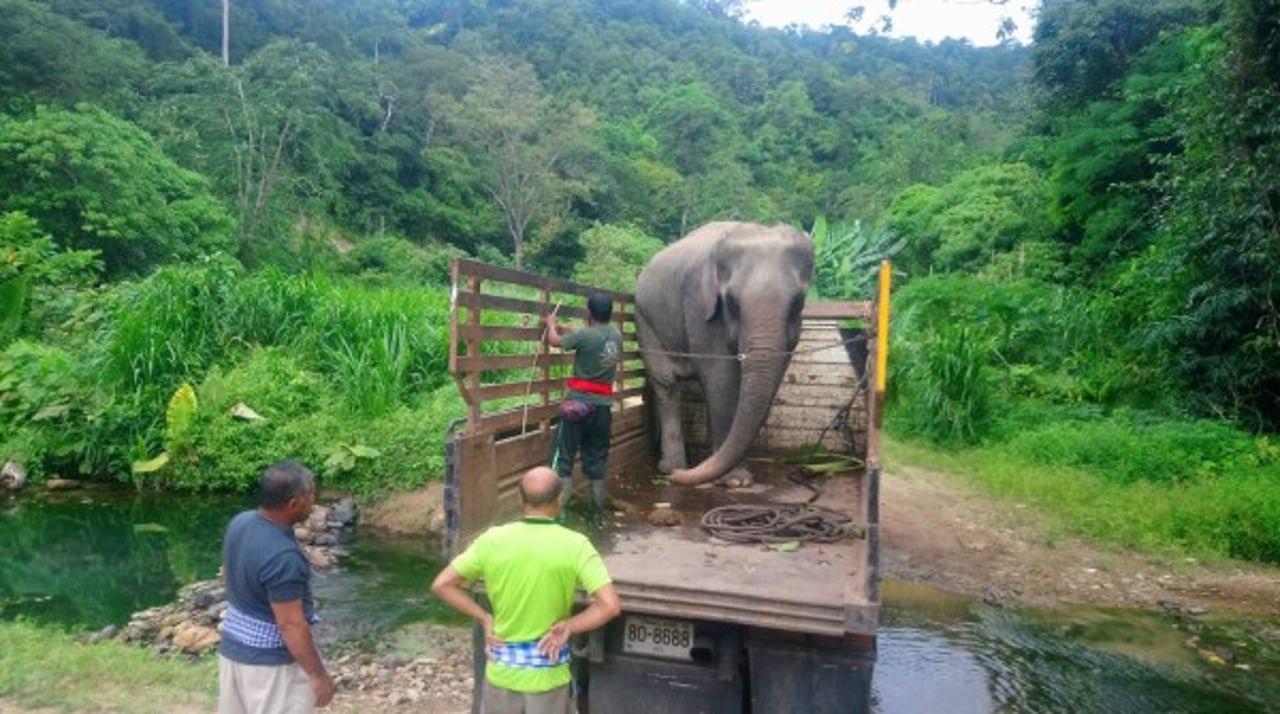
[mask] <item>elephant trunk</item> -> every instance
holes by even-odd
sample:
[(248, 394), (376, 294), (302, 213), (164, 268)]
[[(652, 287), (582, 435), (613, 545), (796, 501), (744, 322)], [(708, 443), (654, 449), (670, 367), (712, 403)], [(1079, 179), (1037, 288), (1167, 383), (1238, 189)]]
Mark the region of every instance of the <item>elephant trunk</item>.
[[(676, 470), (670, 476), (671, 483), (682, 485), (697, 485), (722, 477), (741, 462), (758, 434), (789, 364), (790, 354), (786, 349), (784, 320), (779, 318), (765, 323), (772, 327), (749, 331), (744, 324), (744, 334), (748, 335), (742, 366), (737, 408), (729, 431), (724, 440), (713, 453), (693, 468)], [(709, 401), (717, 397), (708, 393), (704, 398)]]

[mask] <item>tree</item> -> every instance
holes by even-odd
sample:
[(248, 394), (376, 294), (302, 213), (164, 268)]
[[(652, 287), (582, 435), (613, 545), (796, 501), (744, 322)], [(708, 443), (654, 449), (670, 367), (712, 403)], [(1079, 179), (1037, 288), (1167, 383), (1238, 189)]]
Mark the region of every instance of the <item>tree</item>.
[(652, 237), (635, 227), (598, 224), (583, 232), (580, 241), (585, 253), (583, 259), (574, 267), (573, 280), (580, 283), (627, 292), (634, 292), (636, 279), (639, 273), (652, 257), (664, 247), (662, 241)]
[(1027, 164), (995, 164), (961, 173), (939, 188), (917, 186), (905, 190), (895, 199), (887, 217), (888, 228), (906, 241), (905, 266), (909, 273), (956, 272), (975, 272), (985, 267), (999, 256), (1015, 249), (1021, 242), (1043, 240), (1049, 228), (1043, 176)]
[(230, 0), (222, 0), (222, 58), (224, 66), (230, 66), (230, 54), (229, 50), (230, 42)]
[(1207, 410), (1267, 429), (1280, 429), (1280, 159), (1280, 20), (1274, 0), (1229, 0), (1225, 21), (1211, 31), (1198, 33), (1190, 47), (1194, 57), (1191, 68), (1167, 93), (1172, 105), (1176, 138), (1184, 149), (1170, 164), (1161, 184), (1168, 198), (1162, 218), (1164, 250), (1165, 318), (1153, 331), (1178, 351), (1182, 379), (1190, 394)]
[(65, 248), (99, 251), (108, 277), (143, 272), (166, 261), (188, 259), (211, 251), (230, 250), (234, 222), (202, 177), (180, 167), (159, 149), (152, 137), (134, 125), (99, 108), (82, 105), (73, 110), (40, 108), (27, 119), (0, 118), (0, 211), (26, 211)]
[[(42, 309), (49, 300), (49, 293), (63, 295), (94, 280), (100, 267), (96, 251), (60, 251), (49, 236), (45, 235), (36, 221), (21, 211), (0, 214), (0, 349), (15, 336), (21, 334), (24, 323), (41, 324), (43, 316)], [(29, 312), (37, 313), (28, 320)]]
[(516, 268), (522, 267), (526, 235), (533, 223), (550, 215), (573, 196), (585, 194), (584, 174), (573, 158), (582, 150), (595, 118), (581, 105), (559, 101), (544, 94), (532, 67), (520, 61), (486, 56), (475, 62), (471, 81), (460, 98), (440, 94), (433, 103), (433, 113), (440, 119), (449, 138), (470, 156), (478, 181), (502, 211), (513, 245)]
[(1114, 97), (1134, 58), (1163, 32), (1191, 25), (1200, 19), (1201, 4), (1193, 0), (1044, 0), (1038, 13), (1033, 46), (1034, 77), (1044, 96), (1044, 107), (1053, 116), (1061, 116), (1063, 112), (1091, 100)]

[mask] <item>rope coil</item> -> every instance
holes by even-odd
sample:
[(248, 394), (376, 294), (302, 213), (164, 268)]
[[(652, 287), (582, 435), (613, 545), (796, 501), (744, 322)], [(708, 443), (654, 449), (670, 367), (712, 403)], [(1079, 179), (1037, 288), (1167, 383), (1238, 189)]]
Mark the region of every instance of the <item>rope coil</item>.
[(848, 538), (865, 537), (865, 530), (850, 517), (832, 510), (807, 504), (787, 505), (756, 505), (734, 504), (715, 508), (706, 512), (701, 519), (701, 527), (712, 535), (723, 540), (739, 543), (757, 543), (772, 544), (796, 541), (804, 542), (831, 543)]

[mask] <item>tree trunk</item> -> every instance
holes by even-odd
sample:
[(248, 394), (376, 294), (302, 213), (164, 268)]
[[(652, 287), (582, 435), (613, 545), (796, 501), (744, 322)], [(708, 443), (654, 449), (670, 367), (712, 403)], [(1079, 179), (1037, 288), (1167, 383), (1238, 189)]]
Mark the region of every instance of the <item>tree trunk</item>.
[(230, 0), (222, 0), (222, 57), (224, 66), (229, 66), (229, 20)]

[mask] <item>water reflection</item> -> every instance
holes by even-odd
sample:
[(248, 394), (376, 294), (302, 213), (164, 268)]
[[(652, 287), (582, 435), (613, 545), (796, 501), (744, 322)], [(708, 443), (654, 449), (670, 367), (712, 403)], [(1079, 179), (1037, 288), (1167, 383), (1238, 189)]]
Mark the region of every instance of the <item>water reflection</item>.
[[(878, 662), (873, 685), (873, 710), (882, 714), (909, 714), (918, 712), (1070, 714), (1132, 712), (1203, 714), (1273, 712), (1280, 706), (1280, 656), (1273, 643), (1252, 642), (1231, 623), (1212, 627), (1146, 612), (1089, 608), (1056, 609), (1051, 611), (994, 608), (969, 599), (918, 586), (886, 582)], [(1212, 640), (1232, 641), (1236, 666), (1210, 664), (1199, 652)]]
[(436, 622), (464, 624), (466, 620), (428, 592), (430, 584), (442, 566), (439, 542), (427, 538), (398, 536), (362, 527), (345, 546), (345, 553), (334, 568), (316, 575), (313, 584), (319, 612), (323, 619), (316, 627), (316, 638), (323, 644), (339, 641), (367, 639), (384, 635), (416, 622)]
[(217, 546), (229, 515), (246, 506), (244, 497), (204, 497), (197, 500), (111, 489), (94, 489), (62, 494), (44, 494), (9, 500), (0, 512), (0, 618), (11, 619), (19, 616), (40, 622), (76, 627), (99, 628), (108, 624), (122, 624), (132, 612), (171, 601), (182, 583), (216, 576), (219, 558)]

